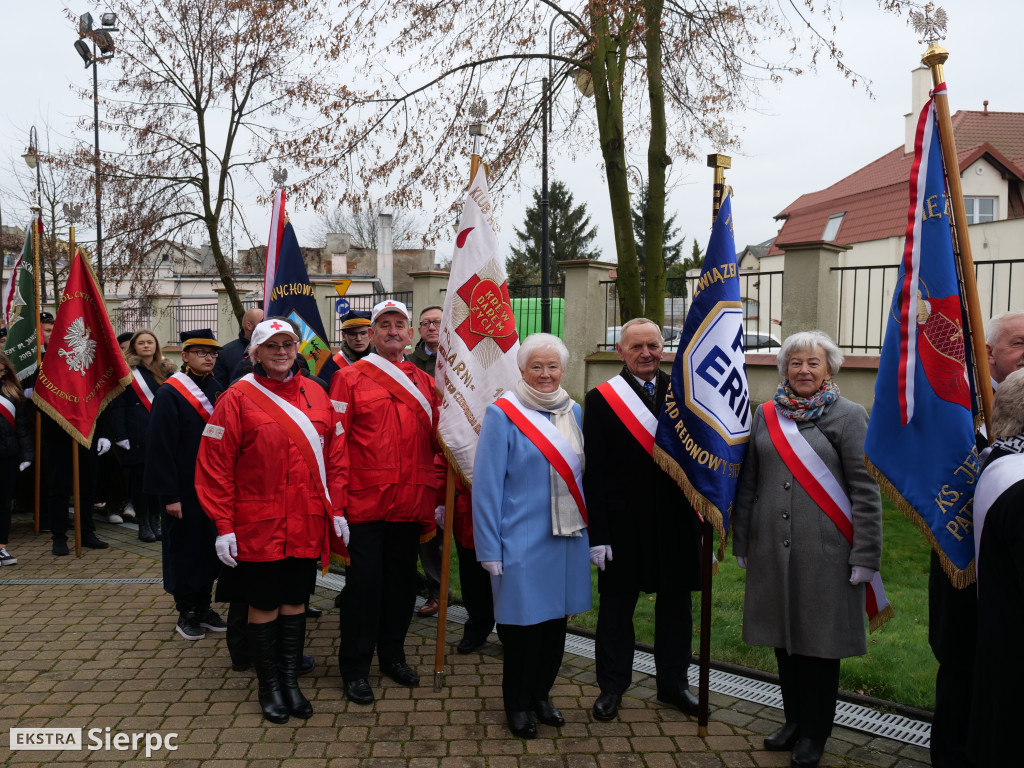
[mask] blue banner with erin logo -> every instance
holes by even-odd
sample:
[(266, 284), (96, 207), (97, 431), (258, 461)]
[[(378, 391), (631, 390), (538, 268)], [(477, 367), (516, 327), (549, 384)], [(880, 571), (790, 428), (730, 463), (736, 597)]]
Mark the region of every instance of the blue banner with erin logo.
[(677, 481), (698, 514), (712, 523), (724, 541), (727, 535), (741, 467), (750, 433), (750, 403), (745, 369), (743, 316), (731, 210), (731, 196), (726, 196), (718, 214), (680, 339), (668, 392), (655, 437), (654, 459)]

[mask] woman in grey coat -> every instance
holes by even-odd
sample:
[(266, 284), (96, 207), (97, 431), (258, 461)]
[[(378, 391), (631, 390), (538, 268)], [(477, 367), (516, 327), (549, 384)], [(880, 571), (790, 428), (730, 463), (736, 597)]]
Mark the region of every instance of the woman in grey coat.
[[(882, 544), (881, 504), (878, 488), (865, 469), (863, 448), (867, 425), (866, 409), (840, 396), (833, 377), (843, 362), (843, 354), (827, 335), (817, 330), (788, 336), (777, 356), (782, 381), (773, 401), (760, 406), (755, 413), (733, 518), (733, 551), (741, 568), (747, 568), (742, 638), (750, 645), (775, 647), (785, 712), (785, 726), (765, 738), (766, 750), (792, 751), (792, 767), (818, 766), (834, 717), (841, 658), (866, 654), (865, 617), (865, 587), (879, 570)], [(802, 463), (820, 461), (835, 480), (833, 493), (848, 496), (852, 529), (852, 547), (838, 526), (812, 498), (791, 469), (794, 459)], [(786, 446), (788, 465), (775, 444)]]

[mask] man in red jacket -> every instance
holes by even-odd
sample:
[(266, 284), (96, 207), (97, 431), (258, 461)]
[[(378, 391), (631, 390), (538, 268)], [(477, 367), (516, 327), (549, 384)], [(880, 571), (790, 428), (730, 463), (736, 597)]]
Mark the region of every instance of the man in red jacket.
[(439, 403), (432, 378), (405, 359), (405, 350), (414, 336), (406, 305), (390, 300), (376, 304), (371, 313), (370, 339), (375, 351), (334, 374), (329, 394), (341, 411), (345, 445), (341, 458), (341, 480), (346, 489), (343, 511), (351, 532), (347, 550), (350, 559), (340, 605), (341, 640), (339, 650), (339, 663), (347, 699), (365, 705), (375, 700), (368, 678), (375, 647), (381, 671), (402, 685), (417, 686), (419, 678), (406, 662), (404, 643), (415, 603), (417, 555), (420, 538), (435, 535), (434, 511), (437, 489), (433, 460), (437, 451), (435, 431)]

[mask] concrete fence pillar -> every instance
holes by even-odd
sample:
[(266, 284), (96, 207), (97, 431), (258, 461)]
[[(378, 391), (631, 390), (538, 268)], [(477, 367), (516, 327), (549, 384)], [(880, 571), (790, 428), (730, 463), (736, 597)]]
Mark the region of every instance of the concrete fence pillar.
[(598, 350), (598, 345), (604, 342), (608, 323), (606, 318), (607, 286), (600, 283), (612, 280), (616, 264), (593, 260), (570, 260), (557, 262), (557, 267), (565, 272), (563, 340), (570, 351), (570, 360), (562, 384), (563, 388), (574, 397), (582, 398), (586, 390), (586, 357)]
[(178, 346), (179, 342), (177, 335), (177, 309), (179, 297), (175, 295), (158, 294), (151, 297), (151, 327), (161, 346)]
[(224, 287), (213, 288), (217, 299), (217, 326), (214, 330), (216, 337), (221, 345), (228, 343), (237, 337), (240, 325), (234, 314), (228, 292)]
[(408, 272), (413, 282), (413, 305), (416, 315), (426, 307), (434, 305), (443, 306), (450, 273), (446, 270), (422, 270)]
[(783, 284), (783, 303), (781, 333), (783, 339), (796, 332), (817, 329), (825, 332), (835, 340), (838, 333), (838, 316), (840, 300), (837, 277), (831, 270), (839, 265), (839, 256), (851, 247), (820, 241), (815, 242), (783, 243), (776, 244), (785, 252)]

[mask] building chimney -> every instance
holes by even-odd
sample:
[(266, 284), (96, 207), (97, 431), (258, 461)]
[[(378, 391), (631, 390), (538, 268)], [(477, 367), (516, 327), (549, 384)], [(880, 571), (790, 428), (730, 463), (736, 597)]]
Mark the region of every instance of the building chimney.
[(393, 283), (394, 260), (392, 241), (392, 215), (388, 213), (380, 213), (378, 217), (377, 234), (377, 276), (383, 285), (384, 291), (389, 293), (393, 292)]
[(984, 99), (983, 104), (983, 108), (984, 114), (988, 115), (988, 109), (989, 101)]
[(930, 90), (932, 86), (931, 71), (926, 67), (922, 65), (912, 71), (912, 111), (905, 116), (905, 153), (913, 153), (917, 124), (921, 110), (928, 99)]

